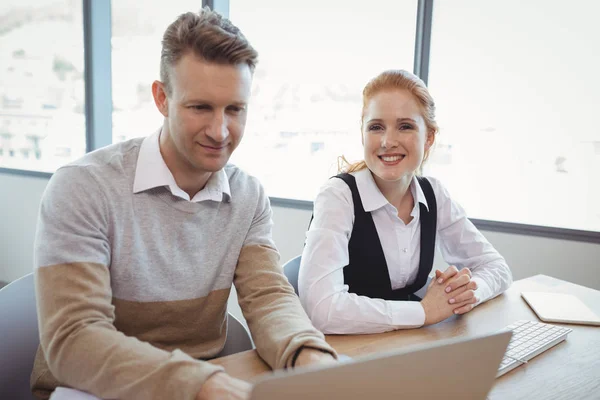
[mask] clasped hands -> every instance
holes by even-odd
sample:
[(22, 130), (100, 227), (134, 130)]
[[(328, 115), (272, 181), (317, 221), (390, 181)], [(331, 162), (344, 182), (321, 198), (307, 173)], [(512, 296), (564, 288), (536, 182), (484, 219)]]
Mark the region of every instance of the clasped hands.
[(475, 292), (477, 288), (477, 283), (471, 279), (471, 272), (467, 267), (459, 271), (455, 266), (450, 266), (447, 270), (443, 272), (436, 270), (436, 276), (431, 282), (424, 297), (421, 301), (425, 314), (425, 325), (429, 325), (434, 324), (446, 319), (454, 314), (463, 314), (469, 312), (478, 301)]

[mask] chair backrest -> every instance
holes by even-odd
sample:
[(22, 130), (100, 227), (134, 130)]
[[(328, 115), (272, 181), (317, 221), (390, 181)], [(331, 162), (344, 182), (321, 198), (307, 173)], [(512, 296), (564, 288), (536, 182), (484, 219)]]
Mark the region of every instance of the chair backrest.
[(299, 294), (298, 289), (298, 279), (301, 260), (301, 254), (291, 259), (284, 264), (283, 269), (285, 275), (290, 283), (293, 287), (297, 295)]
[(33, 274), (29, 274), (0, 289), (0, 399), (33, 399), (30, 389), (29, 381), (36, 353), (39, 343), (38, 325), (36, 307)]
[[(29, 381), (37, 349), (39, 345), (39, 336), (33, 274), (29, 274), (0, 289), (0, 399), (34, 399), (31, 393)], [(226, 343), (218, 357), (229, 355), (254, 348), (250, 335), (246, 327), (231, 314), (228, 314), (228, 327)]]
[(228, 322), (227, 337), (223, 350), (215, 357), (222, 357), (244, 351), (253, 349), (254, 347), (249, 331), (241, 322), (230, 313), (228, 313)]

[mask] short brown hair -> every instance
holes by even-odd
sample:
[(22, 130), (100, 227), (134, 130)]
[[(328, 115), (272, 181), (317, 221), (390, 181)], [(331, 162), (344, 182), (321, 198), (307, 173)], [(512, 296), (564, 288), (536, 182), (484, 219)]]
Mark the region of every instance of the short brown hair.
[(231, 65), (246, 63), (253, 72), (257, 62), (258, 54), (238, 28), (220, 14), (205, 6), (199, 13), (188, 12), (181, 15), (167, 28), (163, 36), (160, 69), (160, 78), (166, 87), (167, 95), (171, 93), (169, 78), (169, 69), (173, 66), (185, 55), (190, 52), (206, 61)]

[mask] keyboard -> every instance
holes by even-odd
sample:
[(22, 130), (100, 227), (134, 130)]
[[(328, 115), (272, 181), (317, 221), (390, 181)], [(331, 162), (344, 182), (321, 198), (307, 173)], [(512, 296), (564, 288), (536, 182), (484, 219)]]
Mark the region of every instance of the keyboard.
[(511, 330), (513, 334), (497, 373), (496, 377), (499, 377), (527, 362), (536, 356), (566, 339), (566, 336), (573, 330), (563, 327), (534, 321), (520, 320), (506, 327), (505, 330)]

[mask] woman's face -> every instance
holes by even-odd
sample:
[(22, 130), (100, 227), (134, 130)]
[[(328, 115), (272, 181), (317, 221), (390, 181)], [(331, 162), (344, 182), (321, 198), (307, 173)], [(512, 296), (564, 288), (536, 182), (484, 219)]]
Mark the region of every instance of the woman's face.
[(364, 159), (371, 172), (383, 181), (396, 181), (408, 176), (412, 176), (421, 165), (425, 154), (433, 142), (434, 134), (428, 132), (418, 104), (412, 94), (406, 90), (392, 89), (378, 92), (368, 101), (362, 121), (362, 134), (364, 150)]

